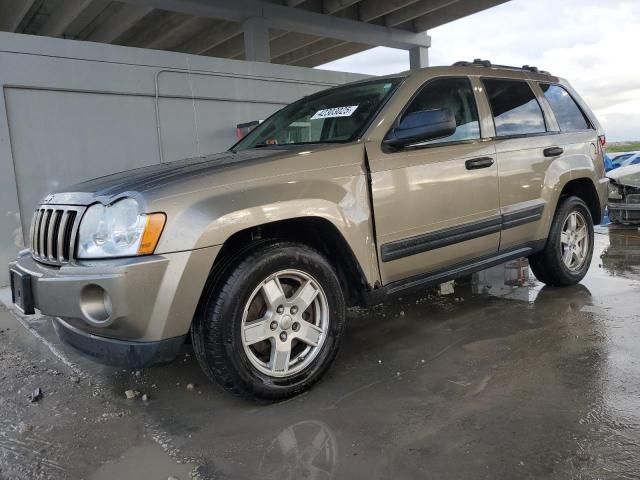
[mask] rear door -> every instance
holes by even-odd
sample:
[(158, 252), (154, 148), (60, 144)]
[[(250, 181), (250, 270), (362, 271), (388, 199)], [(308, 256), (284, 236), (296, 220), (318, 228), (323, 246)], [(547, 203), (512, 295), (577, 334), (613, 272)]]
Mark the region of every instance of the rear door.
[(546, 173), (551, 163), (561, 157), (563, 153), (558, 143), (560, 139), (556, 132), (551, 132), (546, 123), (542, 108), (530, 84), (525, 80), (494, 78), (483, 78), (482, 81), (493, 117), (495, 128), (495, 142), (499, 174), (500, 205), (503, 227), (499, 250), (504, 251), (525, 246), (540, 236), (540, 227), (543, 215), (548, 214), (546, 203), (543, 198), (543, 190)]
[[(579, 104), (570, 88), (560, 84), (541, 82), (534, 85), (538, 90), (544, 106), (549, 109), (550, 114), (555, 122), (554, 127), (558, 134), (557, 142), (562, 149), (564, 158), (572, 163), (572, 167), (579, 171), (580, 166), (591, 168), (595, 167), (596, 171), (602, 172), (604, 168), (604, 158), (597, 158), (598, 154), (603, 156), (602, 150), (598, 148), (599, 141), (597, 129), (589, 117)], [(594, 219), (596, 223), (600, 220)]]
[(397, 151), (383, 151), (379, 139), (367, 142), (367, 152), (371, 173), (373, 206), (381, 274), (384, 284), (412, 276), (437, 271), (466, 260), (498, 252), (500, 224), (497, 170), (493, 143), (481, 140), (480, 122), (474, 90), (468, 77), (435, 77), (417, 89), (417, 93), (395, 119), (395, 125), (408, 113), (422, 110), (449, 109), (455, 114), (457, 131), (449, 137), (422, 143)]

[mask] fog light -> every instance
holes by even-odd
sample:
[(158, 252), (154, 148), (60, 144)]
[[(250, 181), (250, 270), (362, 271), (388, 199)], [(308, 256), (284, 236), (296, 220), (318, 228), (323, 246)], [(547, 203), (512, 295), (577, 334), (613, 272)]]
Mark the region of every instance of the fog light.
[(111, 318), (112, 312), (112, 303), (109, 295), (103, 287), (93, 284), (84, 286), (80, 295), (80, 307), (84, 315), (86, 320), (93, 324), (102, 325)]

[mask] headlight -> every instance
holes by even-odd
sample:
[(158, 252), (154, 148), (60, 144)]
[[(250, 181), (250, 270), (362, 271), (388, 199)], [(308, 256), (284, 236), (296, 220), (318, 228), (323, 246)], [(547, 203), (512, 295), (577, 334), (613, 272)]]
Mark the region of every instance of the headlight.
[(608, 184), (608, 198), (611, 199), (617, 200), (621, 200), (623, 197), (621, 194), (618, 186), (610, 181)]
[(151, 254), (155, 249), (164, 225), (166, 217), (163, 213), (145, 214), (140, 212), (139, 202), (131, 198), (127, 198), (110, 205), (95, 204), (88, 208), (83, 217), (79, 228), (77, 257), (83, 259), (92, 258), (121, 257)]

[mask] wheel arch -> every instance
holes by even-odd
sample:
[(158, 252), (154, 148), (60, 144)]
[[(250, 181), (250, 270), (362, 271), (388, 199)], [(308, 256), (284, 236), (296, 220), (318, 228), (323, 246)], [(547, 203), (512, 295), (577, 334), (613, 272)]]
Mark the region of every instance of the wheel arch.
[[(361, 266), (348, 242), (335, 225), (325, 218), (311, 216), (309, 217), (299, 217), (252, 226), (236, 232), (225, 241), (213, 264), (210, 276), (210, 282), (216, 282), (221, 278), (249, 251), (261, 245), (276, 241), (298, 242), (319, 251), (328, 261), (333, 266), (344, 289), (347, 306), (364, 306), (366, 293), (371, 287)], [(208, 290), (206, 286), (203, 292)]]
[(593, 221), (596, 225), (600, 223), (603, 214), (597, 190), (592, 180), (586, 177), (572, 179), (564, 185), (560, 193), (556, 210), (562, 199), (571, 196), (575, 196), (583, 200), (587, 206), (592, 216)]

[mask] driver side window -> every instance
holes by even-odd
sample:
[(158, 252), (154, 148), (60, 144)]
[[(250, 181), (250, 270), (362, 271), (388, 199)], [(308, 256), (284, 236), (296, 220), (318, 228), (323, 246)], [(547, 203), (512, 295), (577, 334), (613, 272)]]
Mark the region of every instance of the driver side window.
[(427, 83), (412, 101), (407, 109), (403, 114), (401, 121), (407, 115), (414, 112), (428, 110), (448, 109), (455, 116), (456, 124), (456, 131), (450, 136), (417, 144), (417, 146), (480, 139), (480, 130), (478, 112), (471, 84), (468, 78), (460, 77), (458, 78), (444, 78), (431, 81)]

